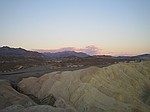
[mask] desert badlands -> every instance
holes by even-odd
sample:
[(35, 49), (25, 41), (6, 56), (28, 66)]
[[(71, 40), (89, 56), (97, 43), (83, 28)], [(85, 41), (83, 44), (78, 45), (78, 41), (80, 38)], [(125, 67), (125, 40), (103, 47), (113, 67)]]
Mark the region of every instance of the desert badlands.
[(23, 78), (17, 85), (17, 87), (13, 87), (8, 80), (0, 80), (0, 112), (150, 112), (150, 61), (143, 61), (138, 63), (120, 63), (111, 65), (107, 67), (100, 68), (94, 66), (83, 69), (71, 71), (58, 71), (46, 74), (40, 77), (33, 77)]

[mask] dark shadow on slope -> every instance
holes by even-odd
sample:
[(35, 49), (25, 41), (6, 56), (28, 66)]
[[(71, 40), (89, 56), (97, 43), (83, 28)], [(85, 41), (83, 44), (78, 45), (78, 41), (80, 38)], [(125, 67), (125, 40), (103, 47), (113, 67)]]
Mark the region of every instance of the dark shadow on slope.
[(56, 99), (53, 94), (49, 94), (49, 95), (42, 99), (39, 99), (35, 96), (31, 94), (26, 94), (22, 91), (21, 90), (17, 85), (18, 84), (14, 82), (10, 82), (12, 87), (13, 88), (18, 92), (27, 96), (31, 99), (36, 103), (40, 105), (50, 105), (54, 107), (56, 106), (54, 106)]
[(150, 106), (150, 85), (146, 85), (143, 90), (143, 93), (141, 97), (142, 101), (149, 106)]

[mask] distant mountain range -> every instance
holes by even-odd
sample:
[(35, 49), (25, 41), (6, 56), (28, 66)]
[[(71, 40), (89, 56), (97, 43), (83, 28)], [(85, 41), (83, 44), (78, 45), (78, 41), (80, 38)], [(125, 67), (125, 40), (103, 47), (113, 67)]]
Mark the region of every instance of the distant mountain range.
[[(82, 57), (88, 57), (89, 55), (85, 53), (81, 52), (70, 51), (66, 51), (53, 53), (48, 52), (44, 53), (41, 53), (33, 51), (29, 51), (22, 48), (11, 48), (7, 46), (2, 46), (4, 47), (0, 47), (0, 57), (30, 57), (35, 58), (33, 57), (38, 58), (62, 58), (71, 56)], [(141, 54), (143, 55), (131, 56), (119, 56), (114, 58), (137, 58), (146, 60), (148, 59), (149, 61), (150, 57), (150, 54)], [(104, 56), (107, 57), (107, 56), (108, 55)]]
[(138, 58), (145, 60), (150, 60), (150, 54), (144, 54), (135, 56), (133, 57)]
[(114, 58), (120, 58), (122, 59), (127, 58), (125, 59), (130, 58), (135, 58), (143, 60), (150, 60), (150, 54), (140, 54), (142, 55), (130, 56), (119, 56)]
[(150, 57), (150, 54), (143, 54), (141, 55), (136, 55), (139, 57)]
[(28, 51), (24, 49), (20, 48), (11, 48), (7, 46), (3, 46), (5, 47), (0, 47), (0, 72), (9, 72), (18, 70), (32, 67), (37, 66), (44, 65), (48, 62), (46, 61), (50, 58), (48, 58), (44, 55), (40, 53), (31, 51)]
[(42, 53), (45, 55), (51, 58), (55, 58), (64, 57), (74, 56), (79, 57), (88, 57), (89, 55), (85, 53), (81, 52), (69, 51), (62, 51), (64, 52), (50, 53)]
[(89, 55), (85, 53), (72, 51), (68, 51), (53, 53), (41, 53), (33, 51), (29, 51), (21, 48), (11, 48), (7, 46), (3, 46), (5, 47), (0, 47), (0, 71), (3, 72), (18, 71), (16, 70), (24, 69), (32, 67), (47, 65), (49, 64), (53, 66), (54, 67), (59, 67), (61, 68), (66, 67), (70, 67), (77, 66), (75, 67), (96, 66), (100, 66), (100, 67), (108, 65), (115, 63), (122, 62), (126, 62), (135, 61), (139, 62), (142, 60), (150, 60), (150, 54), (145, 54), (134, 56), (122, 56), (116, 57), (108, 55), (99, 55), (89, 56)]
[(7, 46), (3, 46), (5, 47), (0, 47), (0, 56), (9, 57), (33, 57), (48, 58), (57, 58), (66, 57), (73, 56), (82, 57), (86, 57), (90, 56), (85, 53), (72, 51), (66, 51), (54, 53), (46, 52), (48, 53), (41, 53), (33, 51), (29, 51), (21, 48), (11, 48)]
[(0, 47), (0, 56), (5, 57), (35, 57), (42, 58), (46, 57), (46, 56), (40, 53), (32, 51), (30, 51), (20, 48), (11, 48), (7, 46), (3, 46), (5, 47)]

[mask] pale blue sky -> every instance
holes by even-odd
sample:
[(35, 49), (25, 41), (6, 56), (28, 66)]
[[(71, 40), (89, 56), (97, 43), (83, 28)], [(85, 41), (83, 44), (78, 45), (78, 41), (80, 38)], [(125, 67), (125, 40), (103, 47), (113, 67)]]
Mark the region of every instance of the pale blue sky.
[(86, 46), (93, 45), (102, 49), (102, 53), (123, 54), (135, 54), (150, 53), (150, 0), (0, 0), (0, 46), (7, 45), (14, 47), (22, 47), (28, 49), (55, 49), (65, 47), (69, 47), (82, 48)]

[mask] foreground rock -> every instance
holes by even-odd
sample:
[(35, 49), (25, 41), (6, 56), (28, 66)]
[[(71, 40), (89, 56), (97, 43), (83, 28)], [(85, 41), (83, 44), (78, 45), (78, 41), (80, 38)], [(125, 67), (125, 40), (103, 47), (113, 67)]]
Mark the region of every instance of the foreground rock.
[(141, 62), (139, 63), (125, 63), (115, 64), (108, 67), (101, 68), (95, 67), (90, 67), (85, 69), (73, 71), (57, 72), (49, 73), (39, 78), (34, 77), (24, 78), (18, 85), (22, 91), (26, 94), (31, 94), (35, 96), (40, 99), (44, 98), (52, 94), (56, 97), (56, 101), (54, 105), (61, 108), (75, 110), (79, 112), (150, 112), (150, 91), (150, 62)]
[(18, 92), (14, 89), (12, 88), (10, 83), (8, 82), (10, 81), (4, 80), (0, 80), (0, 109), (2, 109), (11, 105), (17, 105), (17, 104), (25, 106), (23, 107), (27, 107), (32, 106), (37, 104), (33, 102), (29, 97)]
[[(13, 88), (12, 87), (9, 81), (5, 80), (0, 80), (0, 112), (76, 112), (70, 108), (71, 109), (57, 108), (53, 107), (50, 105), (55, 103), (55, 99), (51, 94), (48, 96), (40, 100), (39, 100), (41, 104), (46, 104), (44, 105), (40, 105), (36, 104), (33, 100), (28, 97), (28, 96), (21, 93), (20, 93)], [(63, 103), (58, 100), (55, 105), (58, 107), (61, 107)], [(33, 94), (32, 98), (34, 96)]]

